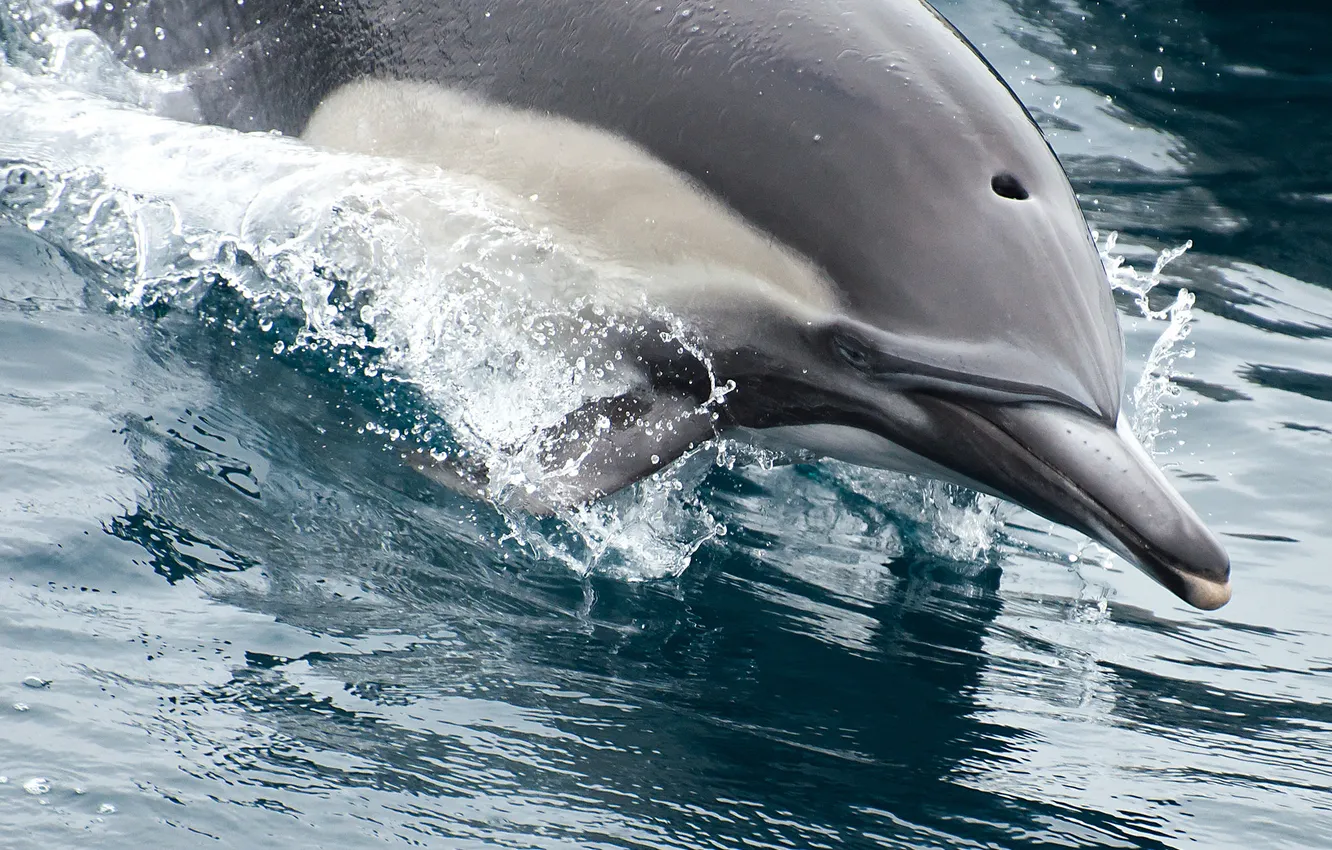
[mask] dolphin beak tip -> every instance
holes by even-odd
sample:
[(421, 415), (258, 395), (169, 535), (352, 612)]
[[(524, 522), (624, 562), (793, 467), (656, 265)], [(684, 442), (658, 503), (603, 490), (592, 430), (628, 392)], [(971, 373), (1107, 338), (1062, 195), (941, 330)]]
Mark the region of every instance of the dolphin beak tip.
[(1143, 558), (1145, 571), (1191, 606), (1206, 611), (1216, 610), (1229, 602), (1232, 594), (1229, 557), (1216, 537), (1199, 524), (1195, 529), (1194, 552), (1195, 558), (1186, 567), (1179, 564), (1150, 563), (1148, 558)]
[(1216, 610), (1231, 600), (1230, 559), (1221, 543), (1158, 468), (1121, 417), (1112, 423), (1055, 404), (987, 405), (970, 402), (962, 409), (996, 428), (976, 442), (983, 450), (972, 454), (974, 478), (1041, 514), (1085, 532), (1125, 557), (1185, 602), (1201, 610)]
[(1200, 610), (1209, 611), (1221, 608), (1230, 601), (1232, 594), (1231, 582), (1227, 579), (1216, 580), (1183, 573), (1177, 573), (1178, 587), (1172, 588), (1183, 601)]

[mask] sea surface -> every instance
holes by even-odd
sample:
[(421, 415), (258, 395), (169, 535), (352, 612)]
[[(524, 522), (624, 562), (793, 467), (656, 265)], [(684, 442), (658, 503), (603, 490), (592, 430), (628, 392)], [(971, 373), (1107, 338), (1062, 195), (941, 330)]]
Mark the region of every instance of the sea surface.
[[(173, 81), (129, 73), (93, 35), (71, 31), (43, 0), (5, 0), (0, 10), (0, 847), (363, 848), (1332, 848), (1332, 13), (1315, 3), (1202, 0), (943, 0), (938, 6), (978, 47), (1041, 122), (1070, 175), (1119, 288), (1135, 428), (1232, 552), (1234, 601), (1216, 613), (1195, 612), (1099, 546), (1027, 513), (936, 482), (720, 444), (595, 509), (541, 521), (454, 493), (416, 474), (401, 456), (417, 445), (502, 446), (594, 379), (543, 360), (530, 312), (504, 312), (493, 293), (517, 278), (552, 285), (595, 274), (468, 181), (194, 125)], [(437, 234), (412, 227), (422, 208)]]

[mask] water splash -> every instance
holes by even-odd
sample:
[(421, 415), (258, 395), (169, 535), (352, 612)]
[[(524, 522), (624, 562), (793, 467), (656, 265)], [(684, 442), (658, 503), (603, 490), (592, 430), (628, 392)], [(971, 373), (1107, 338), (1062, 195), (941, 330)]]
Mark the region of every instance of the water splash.
[(30, 74), (49, 77), (73, 89), (112, 101), (141, 107), (155, 113), (187, 121), (199, 121), (199, 111), (183, 77), (164, 73), (142, 73), (134, 71), (117, 58), (113, 50), (94, 33), (76, 28), (50, 4), (28, 0), (4, 0), (0, 5), (0, 64), (9, 64)]
[(1150, 322), (1166, 322), (1165, 326), (1151, 348), (1139, 379), (1130, 392), (1129, 425), (1148, 452), (1160, 455), (1170, 453), (1170, 448), (1158, 447), (1161, 439), (1176, 434), (1164, 421), (1181, 418), (1187, 414), (1179, 402), (1181, 391), (1172, 379), (1179, 373), (1178, 362), (1194, 357), (1194, 349), (1187, 342), (1194, 318), (1192, 309), (1195, 299), (1191, 292), (1180, 287), (1172, 302), (1162, 309), (1152, 309), (1150, 301), (1151, 293), (1161, 284), (1164, 270), (1192, 247), (1191, 240), (1180, 246), (1163, 250), (1158, 255), (1150, 272), (1142, 273), (1124, 262), (1124, 257), (1115, 253), (1119, 234), (1111, 232), (1099, 249), (1113, 288), (1131, 295), (1141, 317)]
[(891, 512), (904, 525), (899, 532), (907, 542), (932, 555), (972, 570), (984, 568), (1005, 521), (1015, 508), (1003, 500), (950, 483), (911, 475), (847, 467), (841, 474), (851, 489)]
[[(10, 130), (0, 146), (0, 220), (31, 230), (75, 262), (90, 283), (88, 298), (131, 311), (195, 311), (220, 287), (239, 295), (251, 315), (235, 325), (236, 332), (268, 334), (275, 354), (294, 360), (313, 353), (344, 381), (378, 382), (380, 404), (363, 428), (410, 453), (424, 446), (442, 458), (478, 463), (490, 472), (486, 500), (504, 516), (520, 544), (582, 572), (597, 569), (645, 579), (680, 573), (700, 545), (725, 531), (695, 494), (702, 467), (695, 458), (676, 464), (603, 504), (564, 511), (553, 521), (534, 519), (515, 506), (511, 494), (539, 489), (547, 472), (538, 461), (548, 430), (587, 402), (631, 391), (642, 379), (610, 342), (618, 335), (652, 333), (700, 361), (712, 384), (703, 408), (711, 411), (735, 387), (719, 381), (690, 329), (676, 317), (641, 303), (602, 304), (594, 295), (600, 288), (642, 293), (652, 281), (627, 280), (619, 287), (597, 287), (607, 274), (632, 275), (646, 272), (595, 267), (525, 218), (522, 205), (475, 178), (363, 157), (317, 151), (285, 138), (183, 124), (76, 90), (41, 61), (35, 74), (0, 66), (0, 121)], [(410, 386), (418, 404), (400, 405), (392, 386)], [(228, 174), (225, 181), (199, 181), (199, 173)]]

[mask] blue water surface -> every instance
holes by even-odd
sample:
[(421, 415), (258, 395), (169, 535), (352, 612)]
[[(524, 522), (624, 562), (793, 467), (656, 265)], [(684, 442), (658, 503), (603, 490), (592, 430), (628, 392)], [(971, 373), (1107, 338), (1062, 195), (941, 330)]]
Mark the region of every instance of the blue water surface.
[[(1193, 242), (1150, 298), (1161, 310), (1186, 286), (1197, 300), (1156, 449), (1174, 481), (1228, 543), (1235, 599), (1218, 613), (1193, 612), (1129, 566), (1031, 514), (1009, 512), (1001, 528), (973, 497), (904, 478), (874, 478), (831, 464), (716, 466), (690, 486), (726, 531), (703, 542), (679, 577), (648, 580), (629, 562), (584, 572), (513, 537), (502, 516), (422, 479), (367, 422), (392, 407), (390, 383), (350, 383), (319, 357), (283, 354), (228, 286), (181, 306), (127, 306), (106, 297), (103, 272), (42, 231), (0, 226), (0, 708), (0, 847), (897, 848), (1327, 848), (1332, 843), (1332, 218), (1332, 15), (1316, 3), (1167, 0), (947, 0), (938, 5), (1005, 77), (1047, 131), (1100, 238), (1118, 231), (1116, 254), (1145, 269), (1162, 250)], [(1122, 297), (1132, 382), (1163, 329)]]

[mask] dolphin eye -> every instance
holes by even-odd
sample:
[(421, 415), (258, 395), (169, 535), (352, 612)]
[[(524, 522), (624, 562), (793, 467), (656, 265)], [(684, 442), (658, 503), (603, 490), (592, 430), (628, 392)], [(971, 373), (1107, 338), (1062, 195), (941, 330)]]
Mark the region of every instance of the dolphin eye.
[(833, 337), (833, 347), (838, 356), (848, 364), (860, 371), (869, 371), (873, 361), (873, 357), (868, 345), (858, 339), (842, 334), (838, 334)]
[(992, 178), (991, 185), (994, 192), (1001, 197), (1019, 201), (1028, 199), (1030, 194), (1014, 174), (1004, 172), (996, 175)]

